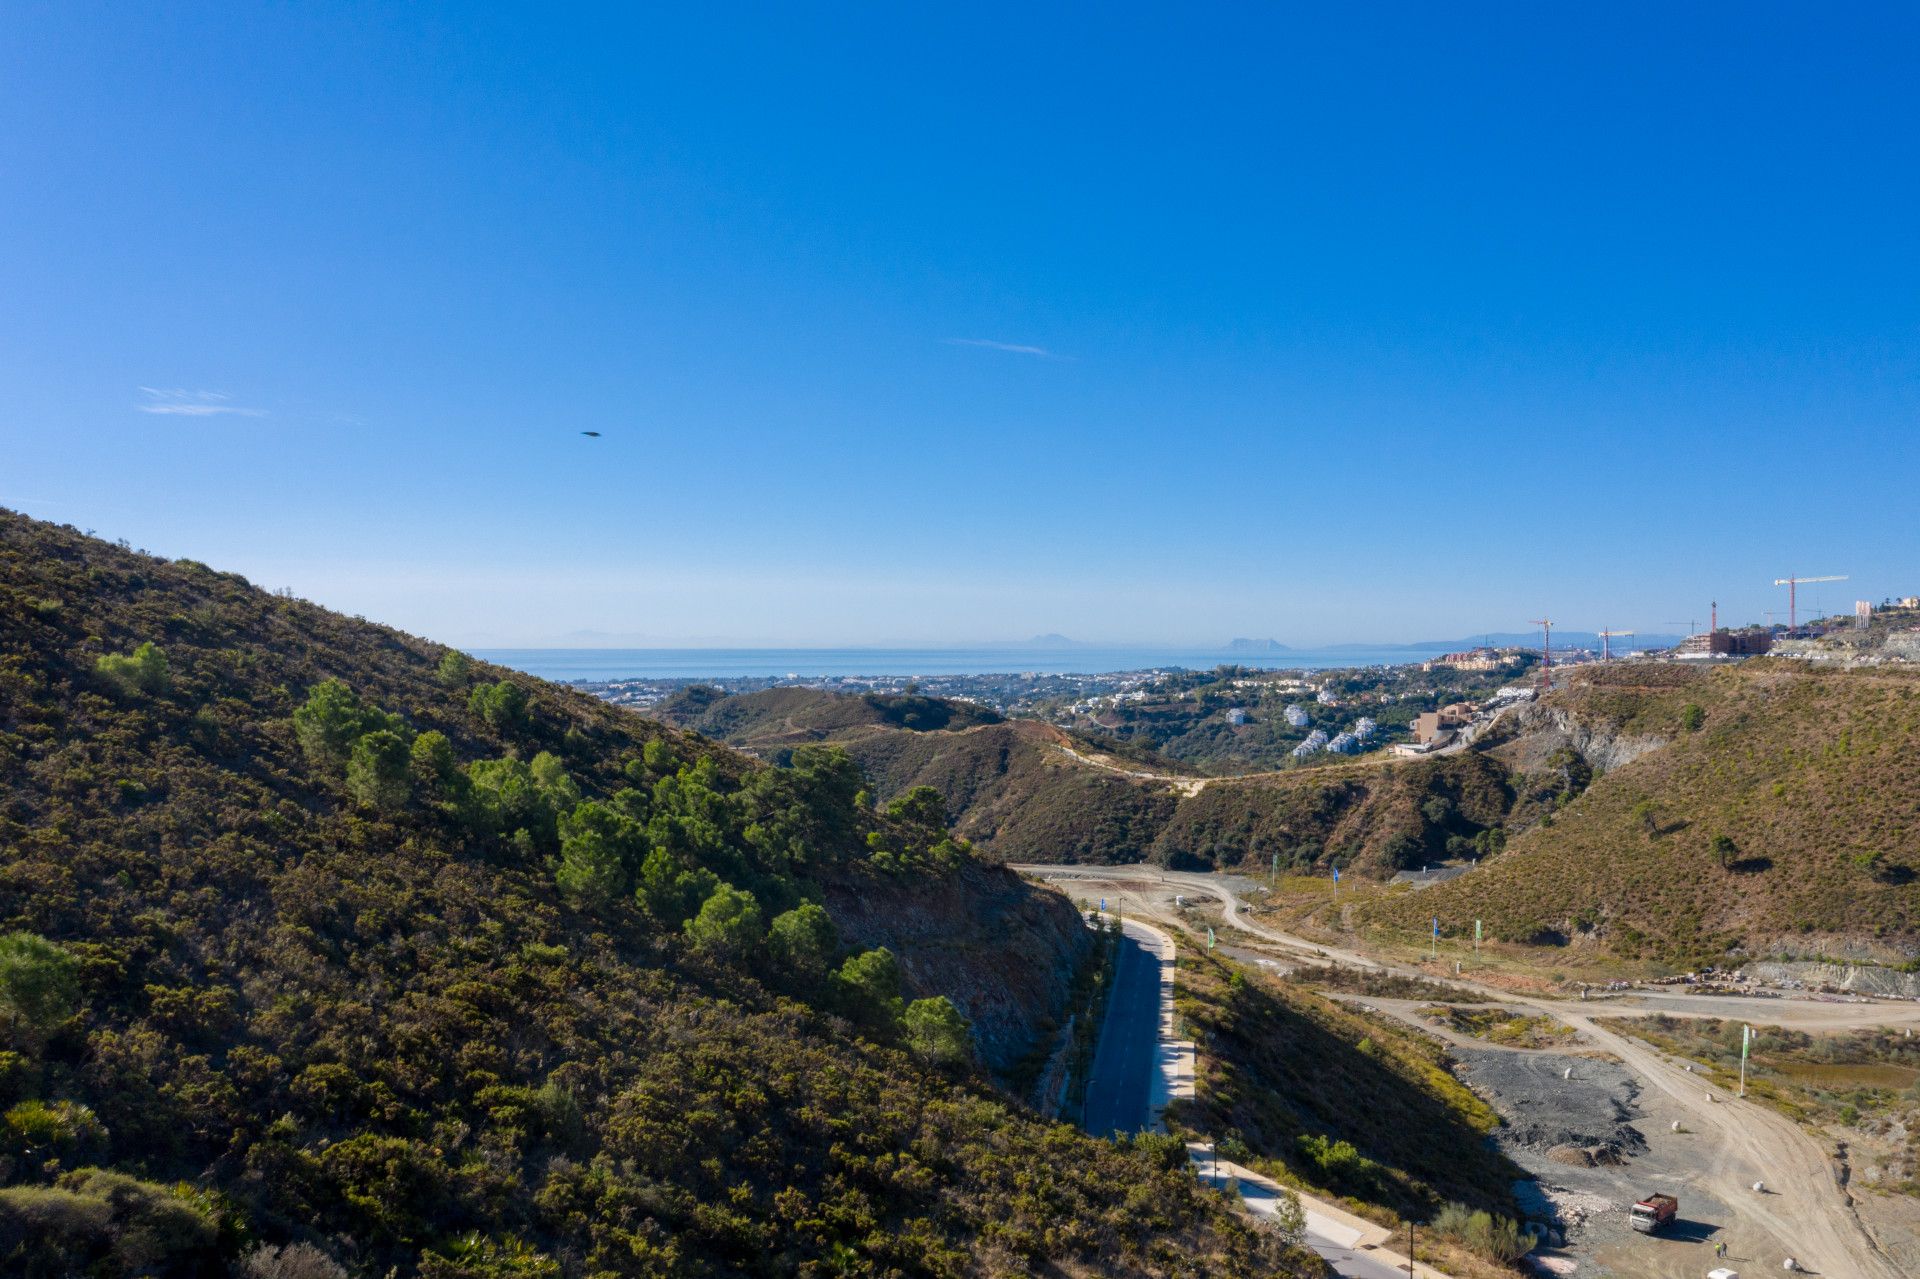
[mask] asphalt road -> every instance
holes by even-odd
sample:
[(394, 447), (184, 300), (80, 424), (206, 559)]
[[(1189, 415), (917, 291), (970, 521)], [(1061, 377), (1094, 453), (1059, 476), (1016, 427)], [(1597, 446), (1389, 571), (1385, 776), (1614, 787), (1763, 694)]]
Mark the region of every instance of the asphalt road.
[(1097, 1042), (1084, 1105), (1083, 1128), (1090, 1134), (1102, 1137), (1145, 1130), (1150, 1126), (1150, 1094), (1160, 1027), (1160, 969), (1158, 959), (1135, 938), (1122, 934), (1116, 956), (1116, 978)]
[[(1685, 1073), (1650, 1047), (1597, 1026), (1591, 1018), (1630, 1011), (1609, 1001), (1584, 1004), (1519, 995), (1455, 978), (1439, 981), (1481, 999), (1529, 1009), (1557, 1018), (1585, 1035), (1589, 1044), (1609, 1050), (1650, 1091), (1685, 1109), (1689, 1130), (1706, 1139), (1698, 1176), (1734, 1213), (1728, 1225), (1769, 1238), (1768, 1251), (1796, 1256), (1816, 1271), (1856, 1279), (1892, 1279), (1915, 1273), (1889, 1258), (1834, 1180), (1826, 1149), (1782, 1115), (1731, 1096), (1695, 1074)], [(1175, 888), (1220, 900), (1226, 923), (1290, 950), (1327, 961), (1433, 978), (1353, 951), (1306, 941), (1248, 919), (1229, 877), (1132, 867), (1072, 868), (1021, 866), (1015, 870), (1057, 878), (1146, 881), (1157, 895)], [(1826, 1009), (1845, 1009), (1864, 1026), (1908, 1020), (1914, 1005), (1825, 1005)], [(1689, 997), (1692, 1009), (1706, 1012), (1713, 997)], [(1763, 1001), (1732, 997), (1729, 1003), (1787, 1005), (1792, 1001)], [(1762, 1178), (1770, 1193), (1756, 1196), (1744, 1188)], [(1763, 1010), (1741, 1007), (1759, 1020)], [(1779, 1018), (1782, 1008), (1765, 1009)]]

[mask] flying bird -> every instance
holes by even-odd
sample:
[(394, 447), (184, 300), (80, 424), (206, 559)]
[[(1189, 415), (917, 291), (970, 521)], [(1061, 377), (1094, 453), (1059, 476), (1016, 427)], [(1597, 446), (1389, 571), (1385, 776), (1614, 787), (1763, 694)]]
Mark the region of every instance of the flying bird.
[(587, 430), (580, 432), (583, 436), (597, 438), (601, 437), (601, 433), (597, 431)]

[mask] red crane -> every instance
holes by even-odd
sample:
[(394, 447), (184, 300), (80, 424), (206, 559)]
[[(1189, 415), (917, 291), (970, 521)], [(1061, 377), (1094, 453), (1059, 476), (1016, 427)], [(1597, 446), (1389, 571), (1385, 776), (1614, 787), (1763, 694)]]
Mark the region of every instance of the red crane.
[(1797, 628), (1797, 585), (1805, 583), (1834, 582), (1848, 580), (1848, 575), (1826, 575), (1826, 576), (1792, 577), (1775, 579), (1774, 586), (1787, 585), (1789, 589), (1789, 634)]

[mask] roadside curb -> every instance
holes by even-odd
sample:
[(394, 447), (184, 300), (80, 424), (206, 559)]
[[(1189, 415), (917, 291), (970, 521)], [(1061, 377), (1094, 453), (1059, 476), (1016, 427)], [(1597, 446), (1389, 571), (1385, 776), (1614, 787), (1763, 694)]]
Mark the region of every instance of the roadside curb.
[[(1156, 1071), (1150, 1087), (1150, 1122), (1164, 1131), (1163, 1114), (1170, 1100), (1192, 1100), (1196, 1091), (1196, 1043), (1174, 1039), (1173, 1003), (1176, 945), (1172, 935), (1156, 927), (1125, 918), (1121, 928), (1153, 953), (1160, 964), (1161, 984), (1160, 1040), (1156, 1047)], [(1311, 1231), (1342, 1248), (1385, 1265), (1407, 1271), (1409, 1259), (1385, 1246), (1393, 1232), (1327, 1201), (1296, 1191)], [(1254, 1217), (1273, 1217), (1283, 1188), (1274, 1180), (1230, 1161), (1220, 1160), (1206, 1143), (1191, 1142), (1186, 1145), (1197, 1176), (1218, 1189), (1236, 1184), (1244, 1210)], [(1417, 1261), (1411, 1274), (1417, 1279), (1454, 1279), (1449, 1275)]]

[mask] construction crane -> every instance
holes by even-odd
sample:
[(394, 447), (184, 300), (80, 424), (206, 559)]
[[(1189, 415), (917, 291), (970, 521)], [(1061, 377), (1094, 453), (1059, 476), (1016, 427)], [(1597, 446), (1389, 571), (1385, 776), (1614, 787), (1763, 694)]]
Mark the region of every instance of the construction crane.
[(1636, 633), (1631, 630), (1621, 630), (1603, 629), (1597, 633), (1602, 640), (1603, 648), (1602, 661), (1610, 660), (1609, 638), (1616, 636), (1631, 636)]
[(1551, 620), (1544, 619), (1531, 619), (1531, 624), (1543, 627), (1543, 660), (1541, 678), (1541, 691), (1552, 691), (1551, 666)]
[(1697, 619), (1683, 621), (1669, 621), (1661, 624), (1665, 626), (1679, 626), (1683, 625), (1688, 627), (1688, 636), (1690, 637), (1697, 632)]
[(1797, 628), (1797, 585), (1803, 584), (1844, 581), (1848, 580), (1848, 575), (1827, 575), (1821, 576), (1788, 577), (1774, 580), (1774, 586), (1787, 585), (1789, 588), (1789, 634)]

